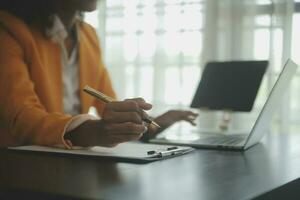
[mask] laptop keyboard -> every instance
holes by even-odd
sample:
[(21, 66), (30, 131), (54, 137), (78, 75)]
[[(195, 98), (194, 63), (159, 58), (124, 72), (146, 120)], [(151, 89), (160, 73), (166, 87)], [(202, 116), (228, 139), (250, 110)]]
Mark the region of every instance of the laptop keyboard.
[(244, 142), (245, 137), (239, 136), (227, 136), (225, 137), (214, 137), (203, 139), (205, 142), (206, 143), (212, 144), (215, 145), (220, 145), (233, 146), (238, 144), (242, 142), (243, 140)]

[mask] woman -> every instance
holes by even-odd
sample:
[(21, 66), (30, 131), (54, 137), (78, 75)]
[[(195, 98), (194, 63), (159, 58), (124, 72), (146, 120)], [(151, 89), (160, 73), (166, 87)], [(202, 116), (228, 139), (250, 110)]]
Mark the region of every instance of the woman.
[[(95, 10), (97, 5), (97, 0), (1, 0), (0, 5), (0, 120), (0, 146), (13, 146), (31, 144), (52, 146), (57, 145), (62, 145), (67, 148), (72, 148), (72, 145), (87, 146), (99, 145), (104, 146), (114, 146), (122, 142), (140, 139), (144, 132), (147, 137), (152, 137), (160, 131), (151, 126), (146, 126), (142, 121), (141, 110), (151, 110), (151, 105), (140, 98), (110, 103), (106, 105), (83, 93), (82, 89), (86, 84), (110, 96), (116, 97), (107, 71), (102, 62), (98, 39), (93, 28), (81, 20), (82, 13)], [(187, 111), (170, 111), (154, 119), (163, 129), (180, 120), (185, 120), (192, 123), (197, 114)], [(96, 119), (86, 113), (91, 106), (95, 106), (102, 119)]]

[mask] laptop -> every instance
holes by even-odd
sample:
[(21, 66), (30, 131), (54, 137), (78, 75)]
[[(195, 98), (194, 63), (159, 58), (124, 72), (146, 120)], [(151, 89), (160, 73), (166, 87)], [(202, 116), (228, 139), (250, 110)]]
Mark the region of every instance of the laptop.
[(199, 139), (193, 140), (167, 139), (166, 137), (162, 138), (155, 138), (150, 140), (151, 143), (163, 144), (184, 145), (193, 146), (191, 147), (200, 148), (225, 149), (239, 150), (243, 151), (253, 146), (258, 143), (261, 139), (267, 132), (273, 116), (274, 112), (280, 105), (281, 100), (285, 93), (288, 89), (290, 84), (293, 77), (296, 73), (298, 67), (293, 61), (289, 59), (284, 66), (269, 95), (252, 128), (250, 132), (246, 134), (212, 134), (214, 133), (207, 134), (203, 137), (199, 137)]

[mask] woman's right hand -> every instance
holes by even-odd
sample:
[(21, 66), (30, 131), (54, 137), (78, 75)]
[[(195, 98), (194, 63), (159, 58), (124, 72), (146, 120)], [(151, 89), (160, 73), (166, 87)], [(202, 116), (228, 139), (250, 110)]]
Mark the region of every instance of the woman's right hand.
[(149, 110), (152, 108), (152, 104), (147, 103), (141, 98), (136, 98), (117, 102), (107, 103), (101, 120), (91, 120), (87, 121), (78, 127), (66, 134), (65, 139), (70, 140), (73, 144), (77, 146), (102, 146), (111, 147), (115, 146), (120, 143), (135, 140), (139, 140), (147, 129), (142, 120), (145, 116), (145, 112), (142, 112), (142, 110)]

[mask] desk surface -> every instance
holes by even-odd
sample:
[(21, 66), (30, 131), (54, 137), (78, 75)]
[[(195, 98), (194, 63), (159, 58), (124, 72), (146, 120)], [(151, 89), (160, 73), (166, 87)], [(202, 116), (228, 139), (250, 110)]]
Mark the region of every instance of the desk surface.
[(245, 152), (240, 152), (209, 150), (199, 150), (187, 155), (166, 160), (145, 164), (120, 163), (103, 159), (62, 156), (36, 153), (27, 153), (8, 150), (0, 150), (0, 188), (8, 187), (12, 189), (75, 198), (138, 200), (159, 199), (231, 199), (249, 199), (260, 195), (300, 177), (300, 134), (270, 134), (265, 137), (262, 142)]

